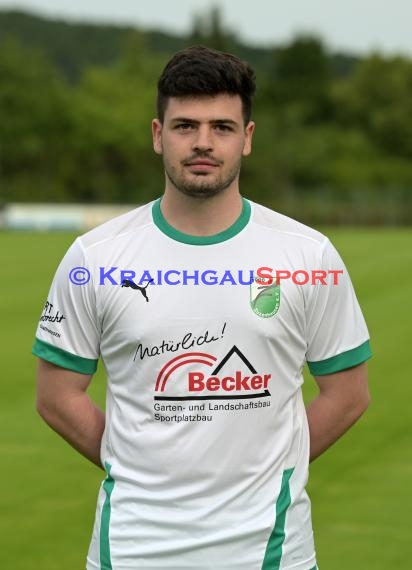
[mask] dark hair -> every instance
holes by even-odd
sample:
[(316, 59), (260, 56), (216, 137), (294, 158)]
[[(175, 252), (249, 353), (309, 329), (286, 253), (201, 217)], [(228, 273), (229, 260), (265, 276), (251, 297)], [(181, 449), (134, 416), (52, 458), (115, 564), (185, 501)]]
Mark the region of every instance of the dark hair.
[(252, 109), (252, 99), (256, 89), (254, 72), (248, 64), (232, 54), (222, 52), (202, 46), (193, 46), (176, 53), (166, 65), (158, 81), (157, 109), (158, 119), (163, 123), (166, 106), (170, 97), (184, 97), (208, 95), (212, 96), (224, 93), (232, 95), (239, 95), (242, 101), (243, 114), (245, 125), (250, 121)]

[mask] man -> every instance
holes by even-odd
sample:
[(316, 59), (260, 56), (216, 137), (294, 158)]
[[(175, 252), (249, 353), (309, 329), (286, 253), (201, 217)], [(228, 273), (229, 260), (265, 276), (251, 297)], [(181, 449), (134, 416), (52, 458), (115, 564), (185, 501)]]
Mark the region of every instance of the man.
[[(254, 127), (250, 116), (255, 85), (252, 69), (236, 57), (197, 46), (177, 53), (167, 64), (158, 83), (158, 114), (152, 125), (154, 150), (163, 157), (167, 185), (162, 198), (94, 229), (75, 241), (58, 269), (38, 330), (34, 353), (40, 357), (38, 375), (38, 409), (43, 418), (76, 449), (107, 472), (99, 497), (87, 568), (91, 569), (310, 570), (317, 568), (312, 533), (309, 500), (305, 492), (309, 462), (322, 453), (358, 419), (369, 403), (365, 362), (370, 356), (367, 329), (344, 265), (329, 241), (317, 231), (240, 197), (239, 176), (242, 156), (250, 154)], [(107, 402), (105, 415), (89, 398), (86, 391), (101, 355), (108, 377)], [(305, 411), (301, 393), (302, 369), (306, 360), (319, 388), (319, 394)]]

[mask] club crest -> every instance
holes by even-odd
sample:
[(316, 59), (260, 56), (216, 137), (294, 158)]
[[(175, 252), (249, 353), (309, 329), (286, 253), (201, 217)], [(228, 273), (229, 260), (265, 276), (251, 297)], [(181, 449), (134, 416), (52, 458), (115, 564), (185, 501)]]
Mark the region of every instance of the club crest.
[(280, 285), (270, 278), (255, 276), (253, 281), (250, 286), (250, 305), (253, 311), (260, 317), (267, 318), (274, 316), (278, 312), (280, 304)]

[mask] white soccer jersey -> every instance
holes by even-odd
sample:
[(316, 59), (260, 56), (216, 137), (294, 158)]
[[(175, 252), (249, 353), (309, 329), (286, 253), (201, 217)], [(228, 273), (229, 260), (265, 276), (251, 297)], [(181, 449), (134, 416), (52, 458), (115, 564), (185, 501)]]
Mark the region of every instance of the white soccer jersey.
[(101, 460), (108, 474), (100, 490), (93, 534), (86, 567), (90, 570), (278, 570), (310, 570), (316, 567), (309, 499), (305, 491), (308, 473), (309, 438), (306, 414), (301, 392), (302, 369), (306, 360), (313, 375), (333, 373), (364, 362), (370, 356), (368, 332), (348, 275), (338, 253), (322, 234), (288, 218), (244, 199), (242, 214), (233, 226), (219, 234), (204, 238), (185, 235), (171, 227), (162, 216), (158, 200), (102, 225), (77, 239), (59, 266), (37, 330), (34, 354), (62, 367), (83, 373), (93, 373), (101, 356), (107, 373), (106, 427), (101, 446)]

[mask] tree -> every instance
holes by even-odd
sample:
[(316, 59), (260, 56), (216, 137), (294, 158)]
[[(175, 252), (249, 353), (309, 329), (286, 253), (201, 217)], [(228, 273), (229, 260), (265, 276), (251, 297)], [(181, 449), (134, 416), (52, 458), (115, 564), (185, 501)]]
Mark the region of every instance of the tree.
[(329, 112), (328, 88), (331, 77), (330, 60), (320, 39), (310, 36), (303, 36), (296, 38), (289, 46), (276, 51), (275, 74), (271, 83), (271, 89), (274, 103), (283, 105), (292, 104), (301, 108), (304, 118), (311, 120), (317, 120), (324, 117)]
[(234, 33), (226, 28), (223, 22), (223, 18), (221, 10), (218, 6), (213, 6), (207, 14), (195, 14), (193, 19), (192, 30), (188, 39), (191, 44), (201, 44), (225, 52), (236, 52), (236, 38)]
[[(57, 182), (59, 156), (63, 149), (62, 141), (68, 128), (68, 97), (67, 87), (57, 72), (40, 52), (24, 49), (14, 38), (8, 38), (0, 44), (0, 127), (1, 167), (4, 184), (3, 200), (37, 199), (50, 194), (52, 187), (58, 196), (62, 192)], [(34, 186), (32, 181), (37, 177), (40, 183)]]
[(338, 120), (347, 125), (361, 125), (371, 138), (380, 148), (393, 155), (408, 157), (412, 157), (412, 62), (402, 57), (385, 58), (378, 54), (374, 54), (359, 63), (352, 77), (337, 83), (333, 92), (333, 96)]
[(155, 114), (155, 91), (156, 79), (160, 71), (160, 62), (152, 57), (146, 52), (140, 34), (133, 34), (127, 43), (122, 59), (113, 68), (88, 68), (74, 94), (72, 112), (73, 131), (69, 141), (70, 151), (64, 174), (66, 186), (70, 187), (75, 200), (86, 201), (114, 202), (145, 201), (160, 193), (158, 161), (152, 149), (151, 136), (151, 120)]

